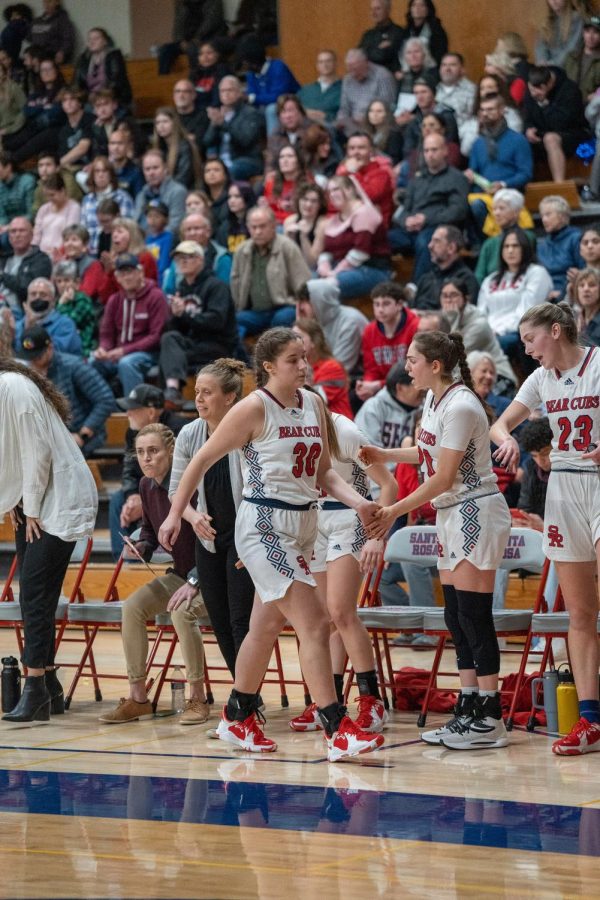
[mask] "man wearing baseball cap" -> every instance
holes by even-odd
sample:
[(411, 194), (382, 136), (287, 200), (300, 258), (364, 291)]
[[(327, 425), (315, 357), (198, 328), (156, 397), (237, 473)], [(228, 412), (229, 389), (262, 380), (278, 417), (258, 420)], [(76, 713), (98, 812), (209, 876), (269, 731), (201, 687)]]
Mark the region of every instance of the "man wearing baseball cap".
[(175, 295), (170, 296), (171, 315), (161, 339), (159, 366), (166, 385), (165, 398), (168, 404), (177, 408), (184, 403), (180, 388), (185, 384), (190, 366), (195, 369), (220, 357), (234, 355), (238, 339), (235, 311), (229, 287), (204, 268), (204, 251), (201, 245), (193, 241), (186, 240), (177, 245), (174, 252), (175, 261), (182, 278)]
[(164, 294), (153, 281), (147, 280), (135, 254), (125, 253), (118, 255), (115, 262), (115, 277), (121, 288), (108, 299), (100, 324), (99, 347), (93, 354), (92, 364), (109, 381), (117, 376), (126, 395), (138, 384), (143, 381), (147, 372), (157, 361), (160, 337), (168, 317), (168, 306)]
[(593, 99), (596, 91), (600, 84), (600, 16), (593, 15), (585, 19), (583, 27), (583, 44), (579, 46), (567, 56), (564, 67), (568, 77), (577, 84), (581, 91), (586, 104)]

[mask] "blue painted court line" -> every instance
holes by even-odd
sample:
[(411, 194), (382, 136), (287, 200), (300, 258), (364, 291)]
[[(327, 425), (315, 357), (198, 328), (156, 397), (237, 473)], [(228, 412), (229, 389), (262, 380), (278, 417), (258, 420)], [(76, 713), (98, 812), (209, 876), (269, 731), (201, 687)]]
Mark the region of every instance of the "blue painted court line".
[[(171, 822), (183, 821), (194, 824), (255, 827), (274, 830), (346, 832), (371, 837), (546, 852), (600, 856), (600, 810), (580, 807), (370, 790), (326, 788), (292, 784), (254, 783), (182, 778), (8, 770), (0, 768), (0, 813), (42, 814)], [(346, 774), (351, 784), (354, 774), (349, 766)]]

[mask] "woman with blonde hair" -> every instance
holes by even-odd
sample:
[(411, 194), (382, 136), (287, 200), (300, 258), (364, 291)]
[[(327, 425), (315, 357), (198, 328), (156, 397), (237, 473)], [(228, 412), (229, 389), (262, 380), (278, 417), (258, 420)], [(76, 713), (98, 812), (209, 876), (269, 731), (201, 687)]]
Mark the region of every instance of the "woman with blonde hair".
[(537, 38), (535, 46), (535, 61), (537, 65), (553, 65), (563, 68), (569, 54), (578, 48), (582, 40), (583, 24), (584, 18), (594, 12), (592, 5), (588, 0), (547, 0), (546, 18)]
[(138, 224), (132, 219), (124, 217), (118, 217), (113, 220), (111, 238), (111, 250), (102, 253), (100, 259), (96, 261), (86, 270), (85, 291), (89, 296), (99, 300), (101, 304), (105, 305), (111, 295), (120, 289), (114, 275), (115, 263), (117, 256), (124, 253), (130, 253), (137, 256), (146, 278), (155, 281), (159, 280), (155, 257), (146, 248), (142, 232)]
[(161, 151), (164, 155), (169, 175), (176, 181), (191, 189), (195, 187), (199, 181), (201, 168), (200, 157), (196, 146), (188, 137), (177, 111), (171, 107), (158, 107), (154, 119), (154, 128), (151, 144), (153, 148)]
[(585, 268), (577, 275), (573, 284), (573, 294), (578, 314), (578, 328), (580, 340), (586, 345), (600, 346), (600, 270), (593, 268)]

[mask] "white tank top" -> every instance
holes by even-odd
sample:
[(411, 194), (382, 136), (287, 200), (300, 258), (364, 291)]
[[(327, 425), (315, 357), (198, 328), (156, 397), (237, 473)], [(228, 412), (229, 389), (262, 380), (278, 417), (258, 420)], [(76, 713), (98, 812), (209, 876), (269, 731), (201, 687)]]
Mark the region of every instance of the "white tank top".
[(484, 408), (475, 394), (460, 382), (451, 384), (436, 404), (432, 390), (427, 393), (417, 442), (422, 471), (425, 478), (431, 477), (437, 470), (441, 448), (465, 451), (451, 488), (434, 499), (431, 504), (436, 508), (443, 508), (454, 505), (467, 499), (472, 499), (497, 492), (497, 478), (492, 469), (489, 427)]
[(541, 403), (545, 404), (547, 414), (553, 435), (550, 458), (552, 471), (575, 469), (598, 471), (598, 467), (591, 459), (581, 459), (581, 455), (593, 444), (600, 444), (600, 349), (590, 346), (579, 364), (569, 371), (561, 372), (555, 369), (550, 370), (540, 367), (529, 376), (519, 390), (515, 399), (533, 412)]
[(322, 446), (320, 415), (316, 397), (308, 391), (298, 390), (298, 407), (284, 407), (266, 388), (259, 388), (255, 393), (260, 397), (264, 405), (264, 427), (260, 435), (242, 447), (243, 496), (252, 500), (270, 499), (294, 505), (301, 505), (318, 499), (317, 472)]

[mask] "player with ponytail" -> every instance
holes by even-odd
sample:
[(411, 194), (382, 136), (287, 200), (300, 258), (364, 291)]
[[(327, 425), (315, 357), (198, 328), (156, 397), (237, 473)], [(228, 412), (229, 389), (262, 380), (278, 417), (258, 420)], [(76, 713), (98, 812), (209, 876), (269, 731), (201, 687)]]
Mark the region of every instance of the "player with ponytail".
[[(413, 493), (379, 512), (377, 523), (368, 531), (372, 537), (384, 536), (395, 520), (429, 501), (436, 507), (439, 554), (438, 567), (445, 600), (445, 622), (455, 644), (461, 687), (454, 718), (444, 726), (420, 735), (425, 742), (463, 750), (506, 746), (508, 739), (502, 718), (498, 685), (500, 655), (492, 614), (493, 589), (496, 570), (502, 558), (510, 531), (510, 515), (492, 467), (487, 409), (474, 391), (462, 337), (459, 333), (421, 332), (415, 335), (407, 353), (406, 369), (415, 387), (427, 391), (416, 448), (383, 450), (373, 447), (363, 448), (362, 458), (365, 463), (384, 462), (420, 463), (425, 479)], [(461, 376), (460, 381), (453, 378), (457, 366)]]

